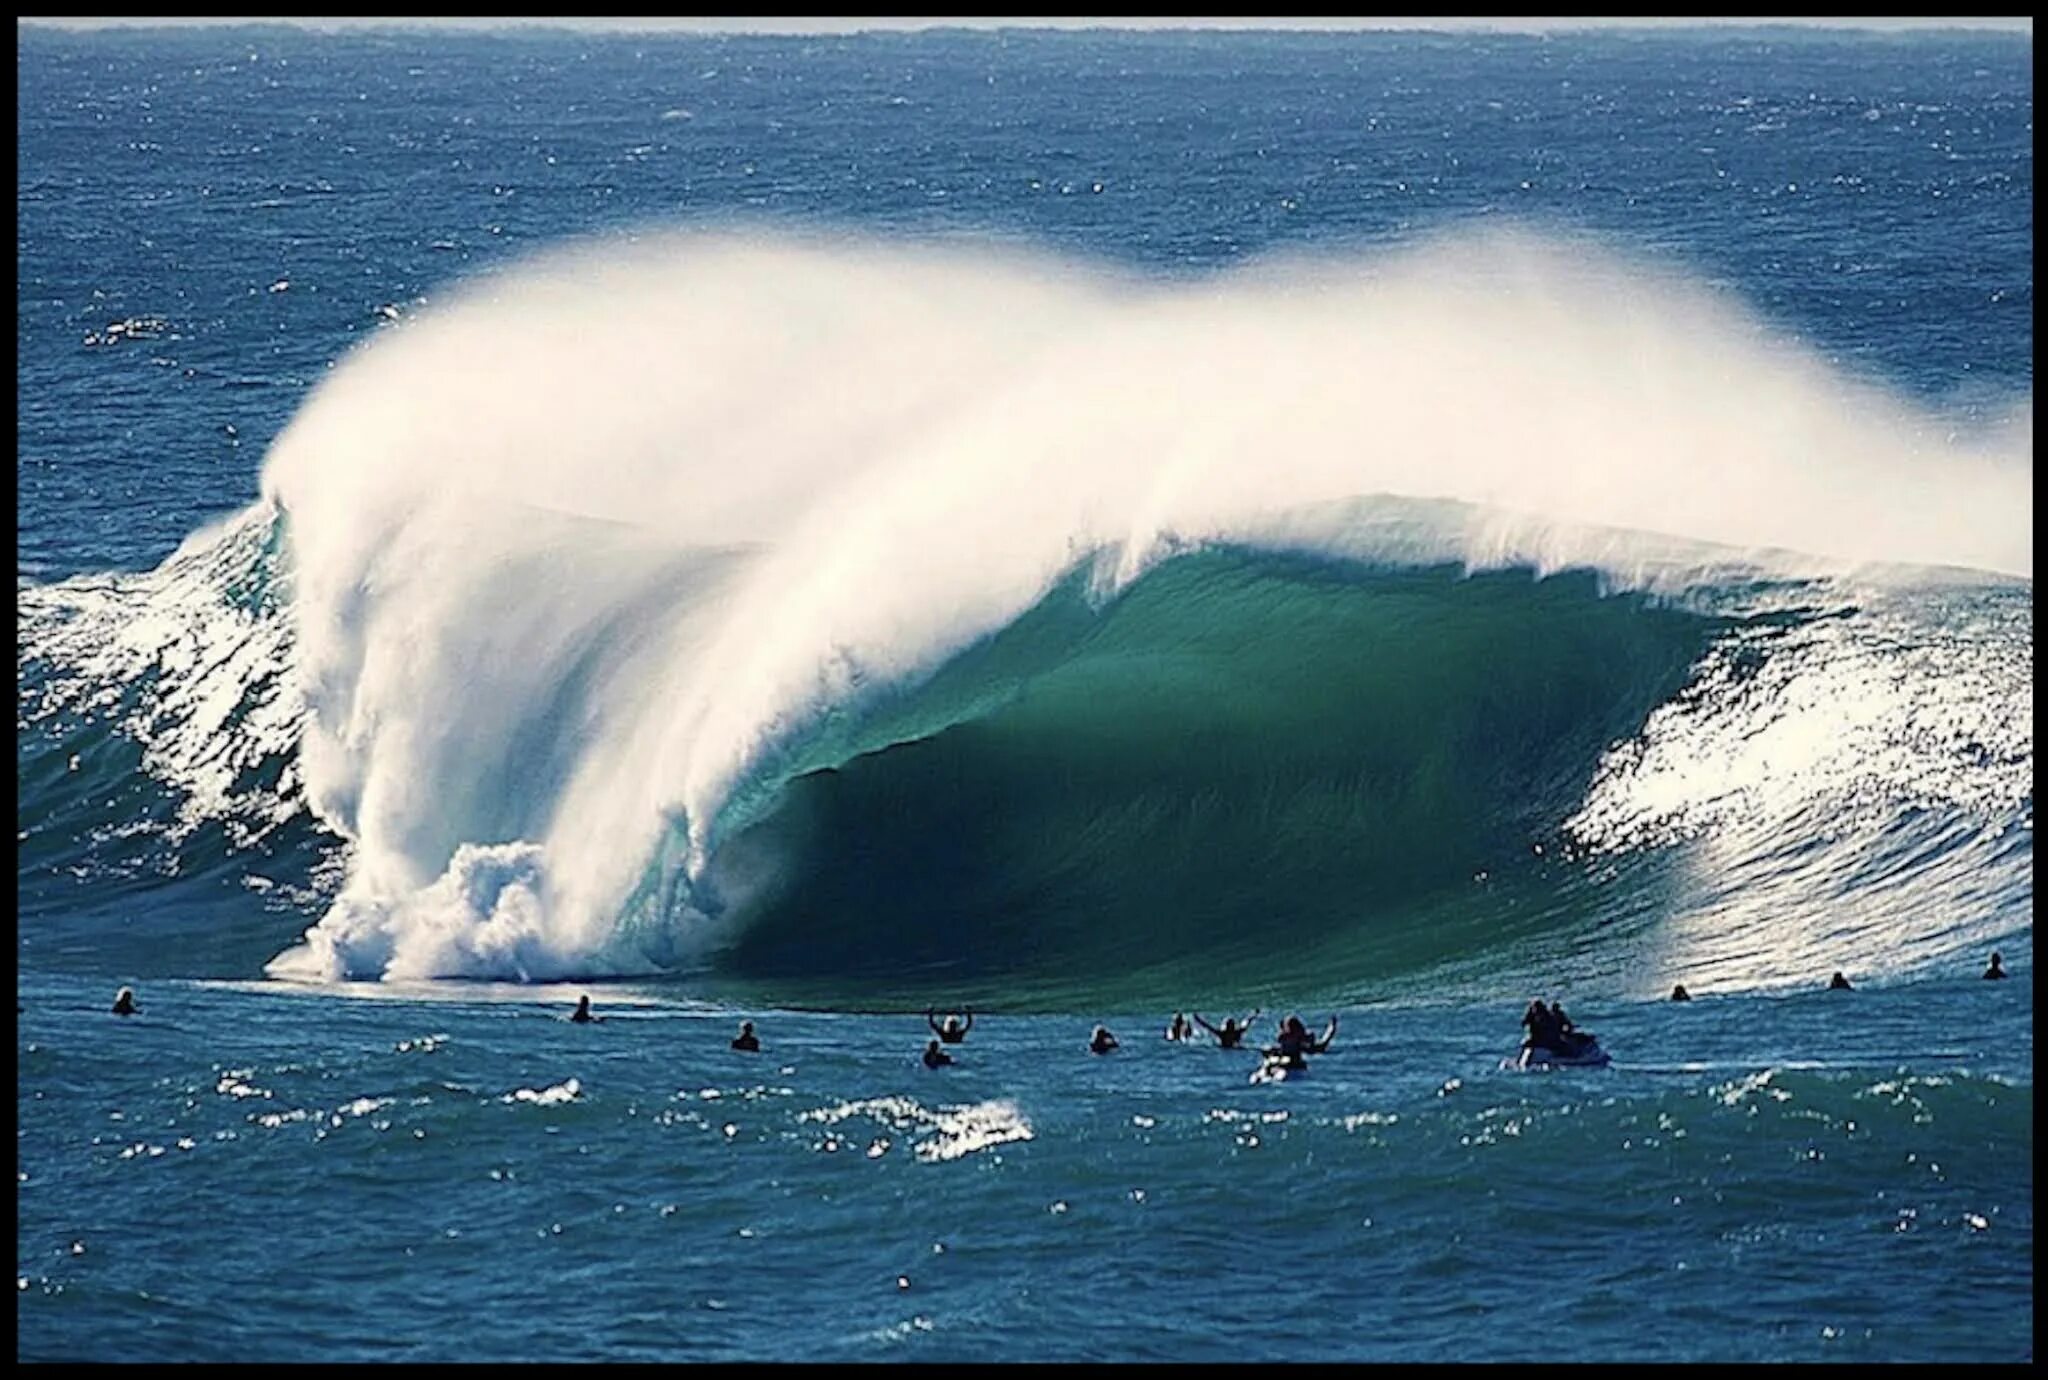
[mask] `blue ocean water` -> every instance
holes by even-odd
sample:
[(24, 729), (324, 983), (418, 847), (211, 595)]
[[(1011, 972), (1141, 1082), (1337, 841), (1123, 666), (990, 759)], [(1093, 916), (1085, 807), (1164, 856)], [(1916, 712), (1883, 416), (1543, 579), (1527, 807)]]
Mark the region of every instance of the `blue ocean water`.
[[(823, 38), (321, 35), (273, 29), (20, 35), (18, 218), (18, 1357), (321, 1359), (2017, 1359), (2031, 1356), (2031, 43), (2011, 36), (1790, 31), (1532, 36), (956, 33)], [(1304, 1082), (1249, 1086), (1252, 1056), (1159, 1041), (1167, 1014), (1340, 1012), (1341, 1037)], [(1561, 995), (1616, 1055), (1607, 1071), (1503, 1072), (1530, 995)], [(980, 1013), (955, 1069), (918, 1067), (928, 1004)], [(761, 1057), (724, 1047), (739, 1018), (761, 1024)], [(105, 1014), (118, 984), (137, 984), (142, 1016)], [(605, 1024), (555, 1019), (590, 990)], [(1975, 980), (1995, 947), (2019, 981)], [(1126, 1048), (1084, 1052), (1097, 1020)]]

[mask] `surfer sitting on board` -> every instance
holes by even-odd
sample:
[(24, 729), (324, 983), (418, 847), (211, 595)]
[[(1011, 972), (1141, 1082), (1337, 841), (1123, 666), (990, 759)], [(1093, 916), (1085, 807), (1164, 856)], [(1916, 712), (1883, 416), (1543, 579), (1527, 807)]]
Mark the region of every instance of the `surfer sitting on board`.
[(927, 1008), (927, 1023), (940, 1039), (949, 1044), (957, 1044), (963, 1042), (972, 1025), (973, 1019), (971, 1008), (965, 1010), (965, 1025), (958, 1016), (949, 1014), (943, 1025), (935, 1020), (933, 1008)]
[(1305, 1054), (1310, 1053), (1323, 1053), (1329, 1048), (1338, 1026), (1338, 1018), (1333, 1014), (1321, 1038), (1312, 1035), (1297, 1015), (1290, 1014), (1279, 1026), (1275, 1045), (1267, 1047), (1261, 1052), (1269, 1059), (1283, 1062), (1288, 1069), (1306, 1069)]
[(733, 1050), (743, 1052), (760, 1052), (759, 1040), (754, 1030), (753, 1022), (748, 1020), (742, 1022), (737, 1035), (729, 1044)]
[(1220, 1029), (1210, 1024), (1198, 1012), (1194, 1013), (1194, 1020), (1217, 1038), (1220, 1047), (1228, 1049), (1239, 1048), (1244, 1036), (1261, 1013), (1261, 1009), (1257, 1009), (1241, 1023), (1228, 1016)]

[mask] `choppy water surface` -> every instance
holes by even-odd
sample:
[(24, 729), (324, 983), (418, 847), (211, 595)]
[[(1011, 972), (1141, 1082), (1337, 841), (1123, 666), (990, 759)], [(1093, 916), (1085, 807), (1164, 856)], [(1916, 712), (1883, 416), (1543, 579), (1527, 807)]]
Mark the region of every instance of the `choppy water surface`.
[(120, 1023), (76, 983), (31, 983), (21, 1028), (20, 1356), (515, 1358), (534, 1356), (859, 1359), (1274, 1357), (1507, 1360), (1526, 1354), (1532, 1329), (1584, 1359), (2019, 1357), (2031, 1346), (2031, 1002), (2028, 984), (1970, 980), (1885, 990), (1580, 1007), (1617, 1056), (1608, 1071), (1522, 1075), (1498, 1070), (1517, 1015), (1506, 1005), (1344, 1011), (1337, 1048), (1301, 1084), (1250, 1087), (1250, 1055), (1163, 1043), (1152, 1016), (1109, 1020), (1126, 1048), (1097, 1059), (1075, 1018), (981, 1016), (951, 1070), (919, 1068), (922, 1018), (758, 1012), (760, 1056), (726, 1051), (735, 1014), (669, 1003), (604, 1006), (605, 1023), (578, 1028), (553, 1007), (457, 988), (428, 999), (336, 1000), (167, 983), (143, 993), (144, 1016)]
[[(2027, 1359), (2032, 1319), (2032, 156), (2030, 39), (1767, 32), (1634, 36), (932, 34), (831, 40), (48, 32), (22, 32), (18, 193), (18, 1315), (21, 1359)], [(1185, 1007), (1343, 1013), (1338, 1045), (1302, 1083), (1249, 1086), (1250, 1057), (1156, 1038)], [(1557, 994), (1616, 1056), (1602, 1072), (1505, 1073), (1524, 1001)], [(920, 1068), (926, 1003), (983, 1013), (955, 1069)], [(761, 1057), (725, 1048), (741, 1017), (761, 1022)], [(556, 1019), (589, 990), (604, 1024)], [(1975, 979), (1995, 947), (2018, 980)], [(1084, 1053), (1098, 1019), (1126, 1048)], [(144, 1015), (105, 1010), (132, 981)]]

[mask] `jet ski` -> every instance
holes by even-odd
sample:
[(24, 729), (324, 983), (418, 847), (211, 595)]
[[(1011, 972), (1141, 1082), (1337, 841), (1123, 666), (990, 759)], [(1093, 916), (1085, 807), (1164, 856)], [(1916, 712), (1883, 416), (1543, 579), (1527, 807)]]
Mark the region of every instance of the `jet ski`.
[(1612, 1058), (1599, 1044), (1597, 1038), (1589, 1034), (1584, 1034), (1573, 1040), (1569, 1048), (1561, 1050), (1544, 1046), (1524, 1044), (1511, 1066), (1523, 1070), (1547, 1068), (1595, 1068), (1608, 1066)]

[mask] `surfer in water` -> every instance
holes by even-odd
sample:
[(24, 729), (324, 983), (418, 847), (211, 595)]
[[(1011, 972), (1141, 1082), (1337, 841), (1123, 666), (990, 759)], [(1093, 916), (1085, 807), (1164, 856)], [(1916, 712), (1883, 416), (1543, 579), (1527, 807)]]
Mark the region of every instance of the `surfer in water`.
[(124, 1016), (140, 1014), (140, 1009), (135, 1003), (134, 993), (131, 987), (123, 986), (118, 991), (112, 1007), (113, 1014)]
[(940, 1040), (948, 1044), (957, 1044), (963, 1042), (974, 1023), (971, 1008), (965, 1010), (965, 1024), (962, 1023), (960, 1016), (949, 1014), (942, 1026), (935, 1018), (933, 1008), (927, 1008), (927, 1023)]
[(1674, 1002), (1686, 1002), (1692, 999), (1690, 994), (1683, 984), (1676, 984), (1669, 999)]
[(1338, 1027), (1338, 1019), (1334, 1014), (1320, 1037), (1311, 1034), (1297, 1015), (1291, 1014), (1280, 1023), (1274, 1045), (1265, 1048), (1262, 1052), (1269, 1061), (1281, 1062), (1290, 1070), (1306, 1069), (1305, 1055), (1309, 1053), (1322, 1053), (1328, 1050)]
[(749, 1020), (743, 1021), (735, 1038), (729, 1044), (733, 1050), (743, 1052), (760, 1052), (760, 1044), (754, 1030), (754, 1024)]
[(591, 1011), (590, 999), (587, 994), (580, 997), (579, 1002), (575, 1010), (568, 1018), (572, 1023), (591, 1023), (598, 1020)]
[(945, 1066), (952, 1065), (955, 1061), (941, 1049), (939, 1039), (929, 1041), (921, 1060), (928, 1069), (935, 1069)]
[(2002, 966), (2002, 955), (1998, 952), (1994, 951), (1990, 956), (1989, 966), (1982, 975), (1983, 980), (2002, 980), (2009, 976)]
[(1097, 1055), (1103, 1055), (1120, 1048), (1119, 1043), (1111, 1033), (1102, 1025), (1097, 1025), (1093, 1030), (1089, 1044), (1090, 1052)]
[(1828, 990), (1835, 991), (1845, 991), (1854, 990), (1851, 984), (1842, 971), (1836, 971), (1833, 975), (1828, 986)]
[(1175, 1012), (1171, 1022), (1164, 1034), (1163, 1038), (1170, 1042), (1184, 1042), (1192, 1037), (1193, 1026), (1181, 1012)]
[(1194, 1013), (1194, 1020), (1217, 1038), (1220, 1048), (1231, 1049), (1240, 1047), (1244, 1036), (1248, 1033), (1252, 1024), (1262, 1014), (1262, 1009), (1255, 1009), (1242, 1023), (1228, 1016), (1220, 1029), (1212, 1025), (1198, 1012)]

